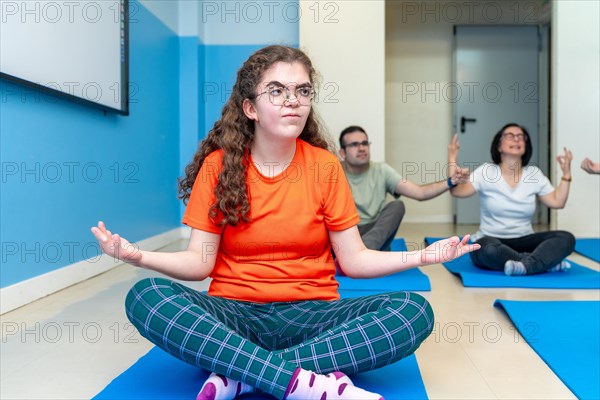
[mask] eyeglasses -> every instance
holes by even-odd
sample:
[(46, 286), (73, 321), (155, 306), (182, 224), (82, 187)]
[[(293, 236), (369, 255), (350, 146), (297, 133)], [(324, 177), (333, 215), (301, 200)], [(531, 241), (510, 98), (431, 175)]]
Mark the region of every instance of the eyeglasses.
[[(291, 98), (292, 89), (290, 89), (290, 86), (270, 86), (263, 92), (256, 95), (255, 98), (267, 93), (270, 101), (274, 106), (282, 106), (286, 101), (291, 102), (292, 96)], [(313, 88), (309, 86), (302, 86), (298, 87), (295, 87), (293, 91), (293, 98), (301, 105), (306, 106), (310, 105), (312, 100), (315, 96), (315, 92)]]
[(364, 141), (358, 142), (354, 142), (348, 143), (343, 146), (344, 149), (349, 147), (350, 148), (359, 148), (359, 146), (368, 147), (370, 146), (371, 142), (370, 142), (366, 140)]
[(517, 134), (515, 134), (508, 132), (510, 133), (503, 133), (502, 137), (514, 141), (528, 141), (527, 136), (521, 133)]

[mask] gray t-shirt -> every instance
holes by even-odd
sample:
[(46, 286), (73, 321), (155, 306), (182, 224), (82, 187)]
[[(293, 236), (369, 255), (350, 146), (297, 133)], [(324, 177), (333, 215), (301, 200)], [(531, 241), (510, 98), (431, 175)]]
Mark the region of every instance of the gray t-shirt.
[(385, 205), (387, 192), (398, 198), (400, 196), (395, 193), (396, 184), (403, 178), (394, 169), (385, 163), (371, 162), (368, 170), (361, 174), (355, 175), (348, 172), (345, 163), (343, 163), (344, 168), (360, 218), (359, 225), (367, 224), (375, 221)]
[(528, 235), (534, 232), (531, 222), (535, 212), (537, 196), (543, 196), (556, 190), (538, 167), (532, 166), (527, 166), (523, 168), (521, 179), (514, 188), (509, 185), (502, 176), (499, 165), (489, 163), (485, 163), (471, 173), (470, 180), (473, 186), (480, 196), (480, 224), (479, 231), (473, 236), (473, 240), (477, 240), (484, 236), (488, 236), (500, 238), (516, 238)]

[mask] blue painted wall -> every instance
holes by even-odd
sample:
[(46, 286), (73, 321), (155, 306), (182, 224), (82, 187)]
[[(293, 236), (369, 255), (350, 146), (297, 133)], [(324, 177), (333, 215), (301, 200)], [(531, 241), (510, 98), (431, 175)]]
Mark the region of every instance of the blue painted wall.
[[(177, 198), (177, 179), (191, 160), (199, 143), (212, 127), (231, 91), (237, 71), (250, 54), (263, 46), (274, 43), (299, 46), (298, 22), (294, 15), (298, 0), (287, 0), (275, 9), (277, 13), (264, 12), (260, 21), (240, 4), (240, 15), (251, 18), (241, 22), (224, 8), (223, 13), (198, 16), (204, 42), (197, 36), (178, 36), (142, 5), (136, 4), (135, 22), (130, 24), (130, 80), (132, 85), (130, 116), (106, 115), (95, 109), (38, 93), (1, 80), (0, 139), (0, 159), (2, 166), (0, 201), (0, 239), (1, 245), (0, 286), (5, 287), (97, 255), (99, 250), (89, 228), (102, 218), (112, 231), (119, 233), (131, 241), (137, 241), (181, 226), (180, 221), (185, 208)], [(222, 4), (211, 2), (210, 7)]]
[(200, 86), (200, 108), (204, 110), (203, 121), (203, 130), (206, 134), (220, 116), (222, 107), (230, 95), (239, 68), (253, 52), (267, 45), (278, 44), (299, 47), (299, 32), (300, 6), (298, 0), (283, 0), (276, 2), (220, 2), (208, 1), (200, 2), (199, 11), (200, 36), (204, 69)]
[[(180, 72), (179, 92), (180, 106), (179, 170), (181, 176), (183, 176), (185, 168), (192, 159), (200, 140), (204, 136), (201, 124), (204, 113), (199, 100), (199, 86), (202, 79), (203, 64), (202, 47), (199, 43), (198, 39), (195, 35), (194, 37), (180, 37), (180, 64), (179, 68)], [(183, 202), (179, 202), (180, 214), (182, 216), (185, 209)]]
[(219, 118), (223, 106), (229, 97), (236, 78), (237, 72), (243, 63), (252, 53), (266, 45), (265, 43), (260, 45), (204, 45), (203, 48), (206, 62), (203, 81), (201, 82), (200, 95), (200, 102), (204, 109), (204, 132), (207, 133)]
[(132, 85), (130, 116), (106, 115), (95, 109), (32, 91), (5, 81), (1, 81), (0, 152), (2, 169), (1, 184), (1, 255), (0, 284), (4, 287), (99, 254), (89, 228), (100, 219), (105, 220), (110, 229), (135, 242), (180, 226), (180, 212), (176, 192), (176, 180), (179, 174), (179, 37), (142, 6), (136, 14), (136, 22), (130, 25), (130, 80)]

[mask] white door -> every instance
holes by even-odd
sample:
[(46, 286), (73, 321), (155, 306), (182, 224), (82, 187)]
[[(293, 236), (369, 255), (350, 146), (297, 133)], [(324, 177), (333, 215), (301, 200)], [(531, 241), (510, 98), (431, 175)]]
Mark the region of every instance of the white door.
[[(455, 88), (454, 129), (458, 133), (461, 146), (459, 158), (459, 163), (473, 170), (484, 162), (491, 162), (490, 147), (492, 139), (496, 132), (507, 123), (514, 122), (526, 127), (530, 135), (534, 151), (529, 165), (539, 165), (537, 152), (539, 148), (538, 119), (539, 86), (538, 82), (539, 38), (537, 26), (457, 26), (455, 32), (454, 67)], [(479, 224), (479, 200), (477, 195), (467, 199), (455, 200), (456, 220), (458, 224)]]

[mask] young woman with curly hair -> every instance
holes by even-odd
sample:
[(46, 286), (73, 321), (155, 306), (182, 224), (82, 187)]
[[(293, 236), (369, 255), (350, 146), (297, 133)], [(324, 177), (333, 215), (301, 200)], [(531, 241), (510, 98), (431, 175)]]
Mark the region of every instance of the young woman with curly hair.
[(180, 180), (180, 196), (188, 205), (182, 222), (192, 228), (188, 249), (174, 253), (136, 251), (125, 239), (108, 231), (102, 222), (92, 229), (104, 252), (132, 264), (157, 271), (177, 279), (198, 281), (212, 277), (208, 293), (201, 293), (165, 278), (149, 278), (135, 284), (126, 298), (127, 315), (143, 336), (174, 356), (212, 372), (199, 393), (198, 399), (232, 399), (238, 394), (255, 390), (268, 393), (279, 399), (380, 399), (380, 395), (356, 388), (345, 374), (353, 374), (385, 366), (412, 354), (433, 328), (433, 312), (425, 299), (414, 293), (398, 292), (340, 300), (331, 251), (332, 246), (346, 275), (357, 278), (380, 277), (413, 267), (446, 261), (478, 248), (454, 237), (414, 253), (384, 253), (365, 249), (356, 226), (359, 220), (343, 170), (329, 147), (312, 107), (316, 74), (308, 57), (298, 49), (271, 45), (254, 53), (241, 67), (231, 95), (217, 121), (186, 170), (186, 176)]

